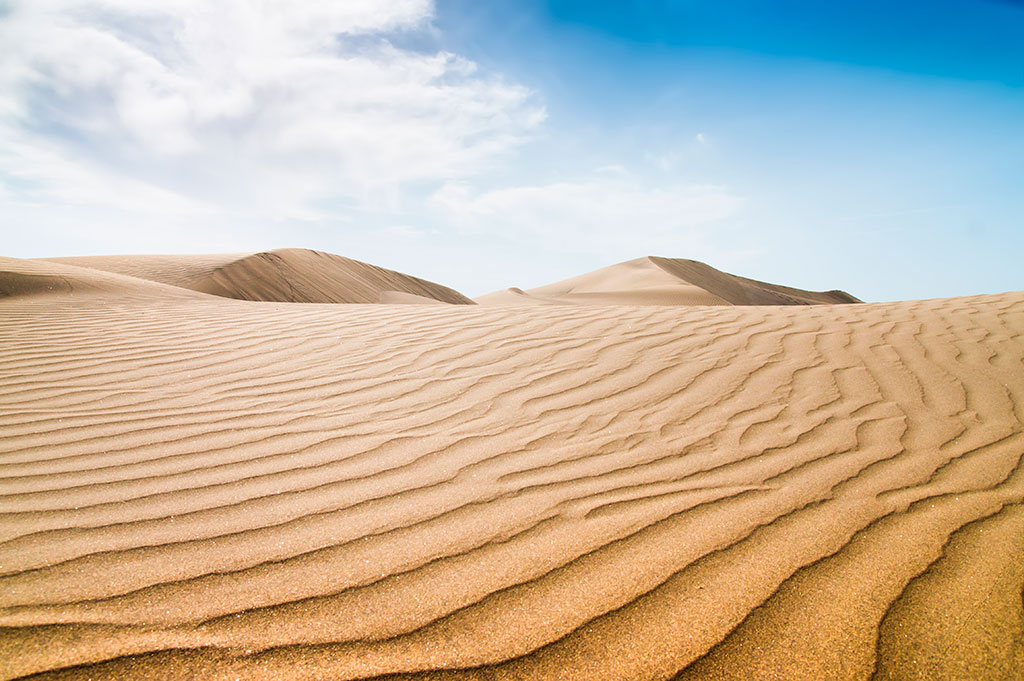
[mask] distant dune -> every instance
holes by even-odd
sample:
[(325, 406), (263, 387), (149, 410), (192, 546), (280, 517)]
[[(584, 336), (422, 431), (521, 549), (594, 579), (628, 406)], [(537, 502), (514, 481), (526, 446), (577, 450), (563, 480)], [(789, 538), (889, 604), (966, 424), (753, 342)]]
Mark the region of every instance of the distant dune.
[[(817, 295), (730, 277), (698, 263), (644, 259), (546, 288), (536, 300), (608, 301), (626, 291), (646, 305), (310, 305), (236, 300), (189, 287), (282, 298), (342, 297), (417, 300), (388, 276), (312, 252), (283, 251), (255, 256), (104, 259), (113, 273), (55, 261), (0, 260), (0, 680), (328, 680), (845, 681), (1020, 680), (1024, 674), (1024, 293), (862, 305), (743, 305), (764, 301), (821, 302)], [(280, 280), (321, 283), (292, 292)], [(431, 301), (451, 290), (424, 283)], [(323, 272), (348, 268), (344, 286)]]
[(193, 299), (205, 297), (196, 292), (165, 284), (116, 273), (71, 264), (72, 258), (65, 262), (19, 259), (0, 256), (0, 299), (7, 297), (25, 297), (52, 294), (75, 296), (101, 295), (112, 301), (134, 296), (162, 299)]
[(423, 302), (438, 302), (456, 304), (473, 304), (472, 300), (450, 288), (412, 276), (336, 255), (304, 249), (282, 249), (254, 254), (198, 255), (139, 255), (54, 258), (49, 261), (98, 269), (185, 288), (222, 297), (256, 301), (316, 303), (381, 303), (384, 296), (391, 302), (415, 303), (417, 297)]
[(813, 292), (748, 279), (723, 272), (698, 261), (650, 256), (621, 263), (566, 280), (526, 291), (512, 288), (478, 297), (475, 302), (486, 305), (574, 304), (627, 305), (791, 305), (856, 303), (861, 301), (842, 291)]

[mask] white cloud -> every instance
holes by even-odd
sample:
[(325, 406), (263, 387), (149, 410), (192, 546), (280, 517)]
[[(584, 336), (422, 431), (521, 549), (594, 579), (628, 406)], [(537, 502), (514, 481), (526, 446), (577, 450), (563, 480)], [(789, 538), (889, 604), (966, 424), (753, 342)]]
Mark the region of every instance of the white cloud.
[(162, 206), (289, 218), (317, 218), (325, 201), (358, 203), (377, 192), (418, 182), (470, 177), (522, 142), (544, 118), (544, 112), (528, 89), (479, 72), (474, 63), (448, 52), (423, 53), (397, 48), (388, 39), (389, 32), (430, 30), (432, 0), (222, 0), (14, 0), (0, 19), (0, 184), (22, 201), (101, 204), (132, 211)]
[(211, 213), (212, 207), (182, 195), (142, 181), (78, 162), (64, 155), (57, 146), (41, 139), (32, 143), (11, 134), (9, 130), (0, 130), (0, 204), (17, 204), (42, 208), (50, 201), (71, 204), (94, 204), (111, 206), (137, 213), (159, 213), (163, 215), (194, 216)]
[[(243, 250), (301, 244), (336, 250), (439, 240), (458, 246), (467, 232), (489, 249), (516, 241), (517, 248), (588, 252), (610, 263), (638, 253), (690, 254), (743, 204), (725, 187), (681, 184), (662, 172), (654, 186), (635, 177), (625, 165), (608, 163), (575, 180), (534, 184), (522, 179), (558, 171), (541, 162), (498, 165), (538, 130), (546, 115), (534, 92), (482, 70), (461, 55), (403, 49), (397, 32), (432, 37), (433, 0), (13, 0), (0, 15), (0, 232), (17, 223), (19, 231), (5, 240), (26, 253), (140, 251)], [(679, 161), (679, 151), (653, 159), (666, 172)], [(497, 167), (508, 186), (488, 184), (488, 172)]]
[(624, 259), (624, 254), (655, 252), (692, 252), (697, 243), (713, 239), (713, 225), (736, 215), (743, 205), (742, 199), (721, 186), (673, 184), (652, 187), (632, 177), (597, 176), (577, 181), (512, 187), (476, 193), (465, 183), (449, 182), (431, 198), (433, 207), (444, 220), (452, 222), (471, 232), (485, 232), (511, 239), (534, 240), (548, 249), (567, 252), (584, 251), (601, 255), (613, 261)]
[(398, 224), (400, 225), (393, 225), (375, 230), (375, 233), (388, 239), (402, 239), (406, 240), (423, 238), (427, 233), (423, 230), (412, 226)]
[(625, 176), (629, 174), (627, 170), (622, 164), (607, 164), (594, 168), (594, 173), (603, 175), (614, 176)]
[(674, 171), (676, 167), (682, 159), (682, 154), (678, 151), (660, 152), (662, 153), (646, 152), (643, 158), (652, 165), (662, 171), (666, 173)]

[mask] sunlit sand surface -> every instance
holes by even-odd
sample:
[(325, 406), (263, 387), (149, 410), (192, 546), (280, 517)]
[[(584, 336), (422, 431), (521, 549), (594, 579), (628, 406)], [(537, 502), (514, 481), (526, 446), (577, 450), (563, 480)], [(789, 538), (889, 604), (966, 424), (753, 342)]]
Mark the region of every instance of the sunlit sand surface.
[[(470, 300), (444, 286), (346, 265), (355, 285), (322, 274), (339, 262), (284, 250), (287, 269), (319, 261), (295, 301), (328, 294), (371, 302), (425, 299), (430, 305), (349, 305), (237, 300), (280, 296), (286, 285), (275, 259), (219, 256), (95, 262), (96, 270), (61, 262), (0, 259), (0, 465), (0, 678), (56, 679), (737, 679), (1024, 679), (1024, 293), (877, 304), (743, 306), (698, 274), (651, 260), (597, 283), (529, 294), (550, 304), (446, 305)], [(608, 304), (609, 291), (627, 292), (635, 304)]]

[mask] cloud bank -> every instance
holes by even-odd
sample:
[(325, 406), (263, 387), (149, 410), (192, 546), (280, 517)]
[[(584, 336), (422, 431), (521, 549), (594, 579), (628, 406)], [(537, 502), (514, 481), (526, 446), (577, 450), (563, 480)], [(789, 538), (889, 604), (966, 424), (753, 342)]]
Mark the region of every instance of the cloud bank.
[[(468, 234), (488, 261), (502, 256), (507, 245), (531, 252), (588, 253), (608, 262), (649, 252), (690, 253), (716, 222), (734, 215), (743, 203), (723, 187), (685, 184), (672, 175), (682, 156), (647, 181), (632, 174), (630, 160), (610, 157), (611, 165), (569, 176), (545, 155), (531, 156), (549, 135), (542, 94), (481, 68), (469, 58), (441, 49), (433, 0), (7, 0), (0, 0), (0, 226), (9, 254), (50, 255), (113, 252), (238, 251), (285, 246), (302, 246), (402, 260), (417, 256), (427, 233), (438, 252), (462, 252)], [(598, 136), (585, 142), (597, 149), (605, 142)]]
[(528, 89), (481, 72), (474, 63), (449, 52), (403, 49), (390, 38), (397, 34), (430, 34), (433, 5), (429, 0), (307, 0), (303, 2), (227, 0), (215, 3), (197, 0), (15, 0), (0, 13), (0, 197), (30, 203), (104, 204), (127, 210), (179, 213), (242, 212), (287, 219), (320, 218), (331, 205), (357, 205), (415, 182), (439, 182), (471, 176), (521, 144), (543, 120), (545, 111)]

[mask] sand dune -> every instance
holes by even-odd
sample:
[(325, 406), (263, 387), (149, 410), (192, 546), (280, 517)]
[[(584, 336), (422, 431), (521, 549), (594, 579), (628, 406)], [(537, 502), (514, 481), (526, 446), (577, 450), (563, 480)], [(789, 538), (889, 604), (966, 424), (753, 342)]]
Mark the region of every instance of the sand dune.
[(0, 256), (0, 299), (11, 297), (20, 298), (43, 295), (84, 296), (102, 296), (111, 301), (140, 296), (146, 299), (192, 300), (205, 297), (197, 292), (131, 276), (63, 263), (11, 258)]
[(281, 249), (253, 254), (92, 256), (48, 259), (52, 262), (92, 268), (176, 286), (223, 297), (256, 301), (320, 303), (441, 302), (455, 304), (473, 304), (472, 300), (445, 286), (373, 265), (331, 254), (303, 249)]
[[(677, 274), (697, 289), (664, 294), (718, 305), (494, 307), (254, 304), (72, 266), (2, 259), (0, 308), (0, 678), (75, 679), (788, 679), (1024, 679), (1024, 293), (863, 305), (739, 306), (736, 296), (755, 294), (708, 283), (696, 265)], [(623, 279), (660, 285), (643, 263)], [(756, 295), (802, 296), (770, 288)]]
[(623, 305), (789, 305), (855, 303), (861, 301), (842, 291), (813, 292), (747, 279), (723, 272), (697, 261), (650, 256), (620, 263), (556, 283), (528, 290), (512, 288), (478, 297), (475, 302), (485, 305), (576, 304)]

